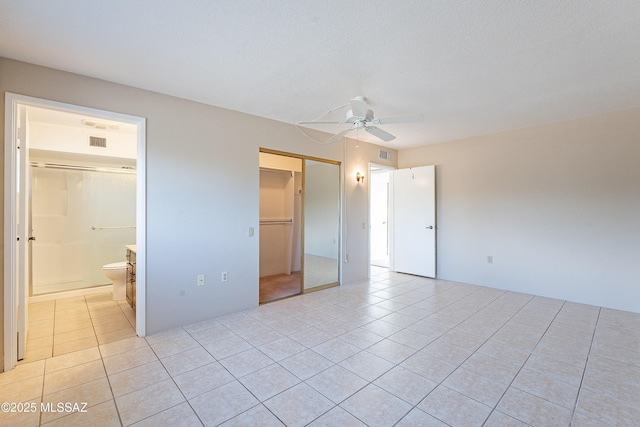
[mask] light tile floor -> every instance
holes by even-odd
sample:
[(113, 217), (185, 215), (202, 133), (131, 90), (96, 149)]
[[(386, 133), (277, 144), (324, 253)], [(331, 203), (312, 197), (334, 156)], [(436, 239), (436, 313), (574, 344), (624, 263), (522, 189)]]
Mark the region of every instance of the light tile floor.
[[(222, 424), (226, 426), (483, 426), (640, 426), (640, 314), (636, 314), (489, 288), (391, 273), (380, 268), (370, 280), (307, 294), (143, 338), (116, 333), (115, 323), (131, 317), (126, 306), (109, 301), (109, 295), (89, 297), (81, 299), (55, 301), (52, 314), (49, 305), (32, 308), (32, 322), (44, 322), (56, 332), (51, 345), (40, 330), (43, 351), (34, 351), (11, 372), (0, 374), (0, 401), (36, 403), (87, 402), (87, 412), (69, 414), (62, 412), (0, 413), (1, 426), (210, 426)], [(67, 332), (87, 329), (87, 314), (93, 326), (94, 336), (85, 331), (66, 336)], [(95, 327), (114, 323), (114, 329)]]
[(60, 355), (135, 336), (135, 313), (125, 301), (113, 302), (111, 293), (100, 294), (55, 300), (30, 304), (28, 311), (29, 323), (26, 358), (20, 363), (25, 363)]

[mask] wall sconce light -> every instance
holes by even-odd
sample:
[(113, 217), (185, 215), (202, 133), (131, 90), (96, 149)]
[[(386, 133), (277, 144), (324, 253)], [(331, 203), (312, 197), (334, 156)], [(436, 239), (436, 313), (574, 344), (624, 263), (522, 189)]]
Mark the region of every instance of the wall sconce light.
[(364, 182), (364, 177), (365, 179), (364, 175), (363, 175), (359, 172), (356, 173), (356, 178), (357, 182), (362, 182), (360, 181)]

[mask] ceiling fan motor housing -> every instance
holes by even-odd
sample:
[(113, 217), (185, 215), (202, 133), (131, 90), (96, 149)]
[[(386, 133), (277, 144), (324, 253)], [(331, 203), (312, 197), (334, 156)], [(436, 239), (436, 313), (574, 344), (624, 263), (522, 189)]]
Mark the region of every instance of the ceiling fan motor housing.
[(346, 116), (346, 122), (354, 124), (361, 122), (370, 122), (374, 119), (374, 114), (372, 110), (367, 108), (365, 117), (360, 117), (354, 116), (353, 112), (352, 110), (348, 110)]

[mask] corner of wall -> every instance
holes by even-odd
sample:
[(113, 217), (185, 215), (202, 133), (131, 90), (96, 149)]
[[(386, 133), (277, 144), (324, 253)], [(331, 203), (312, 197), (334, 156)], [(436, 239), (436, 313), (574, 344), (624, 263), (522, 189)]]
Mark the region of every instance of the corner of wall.
[[(2, 96), (0, 102), (0, 131), (0, 154), (0, 163), (2, 166), (2, 173), (0, 173), (0, 187), (1, 185), (4, 201), (4, 136), (5, 104), (4, 100), (5, 96), (4, 72), (5, 58), (0, 56), (0, 93)], [(4, 285), (0, 295), (0, 372), (4, 371)], [(0, 273), (4, 278), (4, 244), (0, 248), (0, 254), (1, 262)], [(3, 207), (0, 211), (0, 222), (2, 225), (1, 233), (4, 241), (4, 202)]]
[[(369, 195), (368, 172), (370, 163), (374, 163), (396, 167), (398, 159), (398, 151), (393, 149), (366, 142), (347, 139), (344, 163), (345, 170), (344, 177), (345, 205), (343, 209), (343, 236), (344, 240), (342, 257), (343, 275), (343, 284), (368, 278), (369, 268), (369, 226)], [(380, 149), (391, 152), (391, 160), (385, 160), (377, 158)], [(365, 175), (365, 182), (358, 183), (355, 178), (357, 171)], [(345, 263), (345, 257), (349, 255), (349, 261)]]

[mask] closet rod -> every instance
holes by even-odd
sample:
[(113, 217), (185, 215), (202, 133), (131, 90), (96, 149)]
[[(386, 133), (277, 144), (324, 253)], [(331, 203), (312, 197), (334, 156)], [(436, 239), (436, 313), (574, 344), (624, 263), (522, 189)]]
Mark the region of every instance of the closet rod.
[(260, 220), (260, 225), (280, 224), (291, 224), (293, 221), (293, 219), (274, 219), (272, 220)]
[(93, 231), (107, 229), (119, 229), (136, 228), (135, 224), (134, 226), (92, 226), (91, 229)]

